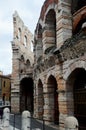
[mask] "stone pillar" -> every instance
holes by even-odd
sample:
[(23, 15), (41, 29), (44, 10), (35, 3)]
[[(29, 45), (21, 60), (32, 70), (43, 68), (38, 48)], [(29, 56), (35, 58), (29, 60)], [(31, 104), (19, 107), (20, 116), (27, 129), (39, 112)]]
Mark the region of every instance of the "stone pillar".
[(4, 110), (3, 117), (3, 130), (9, 130), (10, 127), (8, 126), (10, 126), (9, 123), (10, 112), (9, 108), (5, 108)]
[(72, 116), (74, 113), (73, 97), (73, 95), (72, 91), (67, 91), (66, 81), (61, 77), (59, 77), (57, 81), (58, 83), (58, 91), (57, 89), (58, 93), (58, 97), (59, 111), (59, 125), (61, 130), (63, 130), (64, 126), (64, 123), (65, 119), (67, 116), (68, 115)]
[[(51, 120), (52, 122), (54, 121), (54, 98), (53, 98), (53, 92), (50, 91), (51, 88), (47, 88), (47, 86), (44, 87), (44, 116), (43, 116), (46, 123), (48, 123), (49, 124), (50, 123), (51, 124)], [(49, 87), (49, 86), (48, 87)], [(51, 93), (51, 94), (50, 93)], [(49, 95), (50, 94), (50, 95)]]
[(34, 111), (35, 109), (34, 113), (34, 117), (38, 118), (38, 87), (36, 82), (35, 81), (35, 85), (34, 89), (35, 87), (34, 92)]
[(12, 70), (11, 85), (11, 110), (14, 114), (15, 112), (18, 113), (20, 108), (19, 107), (20, 103), (19, 99), (20, 101), (19, 96), (19, 50), (18, 46), (14, 46), (16, 45), (16, 38), (12, 43), (13, 56), (12, 60), (13, 64), (12, 62), (13, 66), (12, 64)]
[(72, 34), (72, 21), (71, 6), (71, 0), (64, 0), (66, 1), (62, 0), (59, 0), (58, 2), (58, 6), (56, 8), (56, 24), (57, 38), (57, 48), (58, 48), (62, 47), (60, 46), (63, 45), (64, 41), (69, 38), (71, 38)]
[(67, 117), (65, 120), (65, 130), (78, 130), (78, 125), (79, 127), (78, 121), (75, 117), (71, 116), (72, 117)]
[(39, 57), (43, 55), (42, 42), (41, 40), (37, 42), (36, 49), (36, 59), (37, 61)]
[(31, 130), (31, 116), (29, 111), (25, 111), (23, 112), (22, 113), (22, 129), (20, 130)]
[(47, 111), (48, 107), (49, 103), (48, 104), (48, 99), (47, 90), (48, 92), (46, 85), (46, 83), (43, 88), (44, 94), (44, 117), (43, 115), (44, 120), (48, 120), (48, 109)]

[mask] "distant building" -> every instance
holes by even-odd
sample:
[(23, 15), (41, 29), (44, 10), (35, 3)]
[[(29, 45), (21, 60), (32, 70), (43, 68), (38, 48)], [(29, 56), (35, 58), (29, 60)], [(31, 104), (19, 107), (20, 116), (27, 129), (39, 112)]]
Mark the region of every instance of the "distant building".
[(4, 106), (10, 106), (10, 100), (11, 102), (10, 96), (11, 98), (11, 80), (9, 76), (1, 75), (0, 76), (0, 101), (2, 101)]
[(15, 10), (15, 13), (13, 15), (13, 21), (14, 29), (12, 45), (13, 59), (12, 57), (13, 62), (12, 60), (13, 65), (12, 66), (11, 89), (11, 108), (12, 112), (22, 112), (24, 110), (29, 109), (27, 110), (32, 111), (33, 107), (33, 75), (33, 70), (34, 56), (32, 51), (31, 50), (31, 45), (33, 41), (33, 36), (32, 34), (24, 24), (22, 20), (19, 16), (17, 12)]

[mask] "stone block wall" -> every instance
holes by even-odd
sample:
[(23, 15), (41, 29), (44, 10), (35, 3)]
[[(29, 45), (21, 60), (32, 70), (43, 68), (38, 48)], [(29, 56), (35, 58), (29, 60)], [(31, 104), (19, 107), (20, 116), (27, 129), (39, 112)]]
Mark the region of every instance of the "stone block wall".
[[(18, 112), (16, 113), (20, 112), (20, 82), (22, 79), (23, 78), (28, 76), (32, 76), (33, 74), (32, 75), (33, 71), (33, 68), (32, 70), (34, 61), (33, 52), (31, 50), (31, 44), (33, 41), (33, 36), (32, 34), (24, 24), (20, 17), (19, 16), (17, 12), (16, 11), (13, 15), (13, 24), (14, 28), (13, 33), (12, 50), (13, 55), (12, 60), (12, 72), (11, 89), (11, 108), (12, 112)], [(28, 67), (28, 71), (27, 69)], [(30, 68), (30, 72), (29, 70)]]
[[(46, 121), (48, 123), (54, 123), (59, 124), (60, 130), (64, 129), (64, 122), (66, 117), (71, 115), (74, 116), (75, 112), (74, 106), (75, 102), (74, 95), (74, 87), (73, 82), (74, 84), (74, 79), (77, 79), (79, 73), (86, 70), (86, 64), (85, 51), (86, 53), (85, 46), (86, 34), (84, 30), (84, 33), (82, 28), (80, 33), (76, 31), (77, 35), (72, 34), (74, 28), (76, 30), (76, 27), (80, 21), (76, 22), (75, 22), (79, 14), (80, 16), (80, 20), (85, 18), (81, 18), (81, 14), (83, 14), (78, 11), (74, 14), (73, 15), (71, 10), (73, 7), (72, 2), (71, 0), (67, 1), (69, 0), (63, 1), (65, 0), (54, 1), (46, 0), (43, 5), (42, 8), (37, 26), (36, 29), (35, 34), (37, 37), (39, 31), (39, 27), (38, 25), (41, 25), (41, 41), (40, 43), (42, 47), (43, 45), (43, 50), (41, 54), (43, 56), (37, 61), (35, 60), (34, 67), (34, 78), (35, 82), (34, 95), (34, 114), (38, 119), (39, 117), (40, 109), (43, 109), (43, 115), (41, 115)], [(38, 95), (40, 95), (40, 93), (38, 90), (38, 86), (39, 88), (38, 81), (41, 80), (43, 89), (42, 91), (44, 100), (42, 98), (44, 106), (40, 106), (38, 100)], [(38, 38), (36, 37), (36, 45), (34, 41), (34, 45), (35, 53), (38, 51), (35, 46), (37, 46), (37, 42)], [(84, 13), (85, 6), (84, 8), (79, 11)], [(38, 57), (35, 54), (35, 59)], [(84, 20), (82, 20), (82, 25), (84, 22)], [(56, 109), (57, 111), (54, 110)]]

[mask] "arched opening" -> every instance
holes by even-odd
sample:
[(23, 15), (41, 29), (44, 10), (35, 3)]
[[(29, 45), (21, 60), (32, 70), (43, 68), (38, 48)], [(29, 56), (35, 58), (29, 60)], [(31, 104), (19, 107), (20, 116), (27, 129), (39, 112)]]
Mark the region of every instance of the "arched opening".
[(49, 51), (49, 47), (51, 51), (52, 47), (56, 47), (56, 14), (54, 10), (55, 9), (51, 9), (51, 11), (50, 9), (46, 16), (45, 21), (45, 25), (44, 32), (43, 33), (45, 41), (44, 39), (43, 44), (43, 48), (45, 53), (47, 53), (47, 48)]
[(18, 38), (20, 42), (21, 39), (21, 29), (19, 27), (18, 32)]
[(20, 73), (23, 73), (25, 70), (25, 60), (23, 55), (21, 55), (20, 62), (20, 68), (19, 66), (20, 70)]
[(70, 108), (69, 112), (70, 110), (72, 114), (73, 113), (76, 118), (77, 118), (79, 122), (80, 130), (85, 130), (86, 128), (86, 71), (82, 68), (78, 68), (76, 69), (72, 72), (68, 78), (67, 85), (67, 91), (69, 91), (69, 96), (66, 98), (69, 98), (69, 102), (71, 102), (71, 107), (72, 105), (74, 106), (72, 110), (68, 105), (69, 110)]
[(26, 64), (26, 65), (27, 70), (30, 66), (30, 61), (31, 60), (27, 59)]
[(20, 112), (24, 111), (25, 110), (30, 110), (28, 111), (33, 112), (33, 82), (32, 78), (28, 77), (23, 78), (20, 82)]
[(57, 87), (57, 83), (55, 77), (51, 75), (48, 79), (48, 85), (47, 83), (48, 87), (47, 85), (48, 89), (48, 93), (49, 101), (49, 106), (50, 110), (49, 108), (50, 111), (49, 116), (50, 116), (52, 121), (56, 124), (59, 124), (59, 113), (58, 102), (58, 98)]
[(43, 90), (43, 85), (40, 79), (38, 82), (38, 115), (39, 119), (43, 119), (43, 115), (44, 111), (43, 106), (44, 108), (44, 103)]
[(27, 45), (27, 36), (25, 34), (24, 39), (24, 44), (26, 48)]

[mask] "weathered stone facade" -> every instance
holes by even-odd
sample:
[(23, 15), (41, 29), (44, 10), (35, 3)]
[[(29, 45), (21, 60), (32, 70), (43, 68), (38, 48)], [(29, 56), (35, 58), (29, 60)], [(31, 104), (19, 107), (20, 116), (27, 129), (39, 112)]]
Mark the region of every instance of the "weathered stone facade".
[(38, 118), (45, 119), (45, 122), (58, 124), (61, 129), (61, 130), (64, 129), (64, 121), (67, 116), (76, 116), (79, 122), (80, 126), (80, 127), (85, 126), (86, 113), (85, 111), (86, 105), (81, 104), (85, 104), (86, 92), (86, 22), (86, 2), (85, 0), (81, 2), (80, 0), (72, 1), (74, 0), (46, 0), (43, 5), (42, 8), (38, 22), (36, 27), (34, 39), (34, 53), (35, 57), (34, 64), (34, 116)]
[[(78, 119), (81, 129), (82, 130), (82, 127), (85, 127), (86, 115), (86, 101), (85, 103), (86, 95), (86, 0), (58, 0), (45, 0), (41, 10), (40, 16), (36, 27), (34, 37), (34, 58), (29, 46), (28, 45), (29, 50), (28, 53), (26, 48), (23, 44), (24, 34), (27, 34), (28, 40), (32, 39), (31, 33), (25, 33), (27, 30), (18, 15), (15, 13), (13, 18), (14, 20), (14, 36), (12, 45), (13, 53), (13, 65), (12, 82), (11, 99), (12, 111), (16, 111), (19, 112), (21, 108), (21, 104), (28, 106), (23, 109), (29, 109), (29, 104), (23, 104), (26, 100), (28, 103), (28, 98), (34, 96), (34, 117), (38, 118), (43, 119), (48, 123), (53, 123), (58, 124), (59, 128), (64, 130), (64, 121), (67, 116), (74, 116)], [(32, 79), (29, 78), (33, 78), (34, 82), (34, 94), (30, 95), (28, 87), (27, 86), (25, 90), (21, 86), (23, 86), (22, 82), (25, 83)], [(26, 69), (26, 61), (28, 58), (30, 62), (30, 66)], [(22, 31), (21, 41), (19, 41), (20, 37), (20, 32)], [(21, 102), (20, 98), (22, 93), (23, 97), (24, 97)], [(21, 79), (26, 77), (27, 79), (26, 81)], [(33, 86), (31, 80), (29, 85)], [(23, 92), (23, 90), (28, 92), (29, 94)], [(25, 94), (28, 96), (25, 98)], [(32, 89), (30, 92), (33, 93)], [(34, 66), (32, 65), (34, 61)]]
[[(25, 102), (25, 94), (27, 93), (23, 93), (22, 90), (25, 88), (25, 92), (28, 89), (24, 87), (32, 84), (30, 83), (32, 82), (28, 83), (29, 81), (25, 84), (25, 79), (27, 82), (27, 79), (31, 80), (31, 77), (33, 81), (33, 65), (34, 59), (33, 54), (31, 50), (31, 44), (33, 41), (33, 36), (32, 34), (24, 24), (23, 21), (22, 21), (16, 11), (13, 16), (13, 20), (14, 30), (13, 34), (12, 49), (13, 53), (12, 51), (13, 56), (12, 61), (13, 61), (12, 64), (13, 62), (12, 69), (12, 75), (11, 92), (11, 111), (14, 112), (19, 112), (23, 110), (26, 108), (23, 108), (26, 105), (24, 104), (22, 103)], [(30, 90), (30, 85), (29, 88)], [(27, 102), (26, 104), (27, 107)], [(27, 98), (26, 100), (28, 100)], [(22, 110), (21, 109), (22, 107)]]

